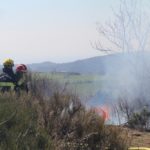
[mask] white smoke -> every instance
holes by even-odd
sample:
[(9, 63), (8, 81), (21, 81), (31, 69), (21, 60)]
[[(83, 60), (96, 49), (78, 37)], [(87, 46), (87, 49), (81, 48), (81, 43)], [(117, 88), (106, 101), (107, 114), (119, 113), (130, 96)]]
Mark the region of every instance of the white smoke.
[(146, 104), (150, 104), (150, 53), (148, 52), (135, 52), (137, 53), (119, 54), (118, 55), (117, 59), (111, 59), (111, 65), (110, 63), (106, 63), (106, 73), (107, 79), (103, 85), (103, 92), (107, 93), (108, 97), (108, 103), (112, 102), (113, 103), (117, 101), (120, 97), (125, 99), (134, 104), (139, 102), (139, 101), (143, 102), (143, 106)]

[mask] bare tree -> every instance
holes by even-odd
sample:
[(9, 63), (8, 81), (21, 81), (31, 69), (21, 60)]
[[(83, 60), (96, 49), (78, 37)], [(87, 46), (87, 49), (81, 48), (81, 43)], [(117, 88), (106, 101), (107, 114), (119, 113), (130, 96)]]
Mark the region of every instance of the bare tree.
[(97, 27), (98, 32), (101, 38), (102, 37), (108, 43), (107, 45), (103, 45), (101, 41), (95, 42), (94, 47), (98, 50), (105, 52), (111, 52), (115, 51), (126, 52), (140, 51), (144, 51), (148, 49), (150, 45), (149, 40), (150, 28), (150, 24), (148, 18), (147, 20), (148, 16), (142, 11), (141, 3), (143, 2), (136, 0), (120, 0), (120, 4), (118, 12), (113, 11), (114, 17), (112, 22), (112, 20), (107, 22), (103, 25), (98, 24)]

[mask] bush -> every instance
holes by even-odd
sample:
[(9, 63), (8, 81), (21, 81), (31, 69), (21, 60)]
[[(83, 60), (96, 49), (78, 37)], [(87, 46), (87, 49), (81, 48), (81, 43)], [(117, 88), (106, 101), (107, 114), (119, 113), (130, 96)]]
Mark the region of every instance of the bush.
[(122, 118), (124, 117), (125, 126), (136, 129), (144, 131), (150, 130), (150, 108), (148, 102), (144, 99), (134, 99), (133, 101), (129, 100), (128, 99), (124, 97), (125, 98), (119, 98), (117, 105), (114, 106), (114, 112), (117, 114), (118, 118), (122, 117)]
[(123, 134), (124, 131), (118, 127), (106, 126), (103, 119), (99, 116), (92, 110), (87, 110), (77, 95), (73, 94), (67, 90), (66, 86), (63, 86), (56, 82), (45, 78), (35, 77), (30, 76), (30, 93), (24, 93), (23, 91), (19, 97), (14, 93), (5, 93), (0, 95), (0, 149), (39, 149), (39, 150), (43, 149), (70, 150), (87, 149), (91, 150), (102, 149), (112, 149), (121, 150), (127, 149), (128, 145), (128, 139), (126, 134)]
[(150, 129), (150, 112), (147, 107), (144, 107), (141, 111), (137, 112), (134, 112), (130, 118), (130, 120), (128, 122), (129, 127), (139, 129), (145, 131)]

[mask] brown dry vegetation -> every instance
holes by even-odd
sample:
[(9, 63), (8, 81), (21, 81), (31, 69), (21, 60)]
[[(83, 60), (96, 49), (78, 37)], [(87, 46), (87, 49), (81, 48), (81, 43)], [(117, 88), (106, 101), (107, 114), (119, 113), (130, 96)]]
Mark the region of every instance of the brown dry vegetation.
[(0, 149), (9, 149), (14, 150), (25, 149), (50, 150), (48, 149), (57, 150), (102, 150), (106, 149), (113, 150), (127, 150), (129, 146), (145, 146), (150, 147), (150, 133), (142, 132), (121, 127), (109, 125), (105, 125), (104, 120), (99, 116), (92, 110), (87, 110), (77, 95), (74, 94), (67, 90), (66, 89), (66, 85), (62, 85), (52, 80), (42, 79), (35, 77), (30, 79), (30, 91), (28, 94), (23, 92), (19, 96), (12, 92), (0, 94)]
[(150, 132), (143, 132), (136, 130), (132, 129), (128, 129), (128, 134), (131, 139), (132, 139), (131, 144), (131, 146), (138, 147), (149, 147), (150, 149)]
[(48, 149), (57, 150), (97, 150), (102, 149), (117, 150), (126, 150), (130, 144), (128, 135), (126, 131), (122, 130), (122, 128), (118, 128), (111, 126), (106, 126), (103, 119), (99, 116), (92, 110), (86, 110), (85, 106), (81, 102), (77, 95), (73, 94), (66, 90), (65, 86), (66, 85), (62, 86), (55, 82), (49, 80), (37, 78), (30, 79), (30, 91), (28, 94), (23, 92), (19, 96), (14, 93), (6, 93), (0, 95), (0, 149), (10, 149), (12, 150), (25, 149), (50, 150)]

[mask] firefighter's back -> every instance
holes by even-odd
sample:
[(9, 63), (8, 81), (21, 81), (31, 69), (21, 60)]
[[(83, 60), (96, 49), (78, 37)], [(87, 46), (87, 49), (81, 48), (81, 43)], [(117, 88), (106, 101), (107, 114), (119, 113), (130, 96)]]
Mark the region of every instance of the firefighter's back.
[(13, 77), (11, 77), (7, 74), (6, 73), (2, 73), (1, 75), (0, 73), (0, 91), (3, 92), (7, 91), (14, 90), (15, 86), (14, 79), (11, 78)]

